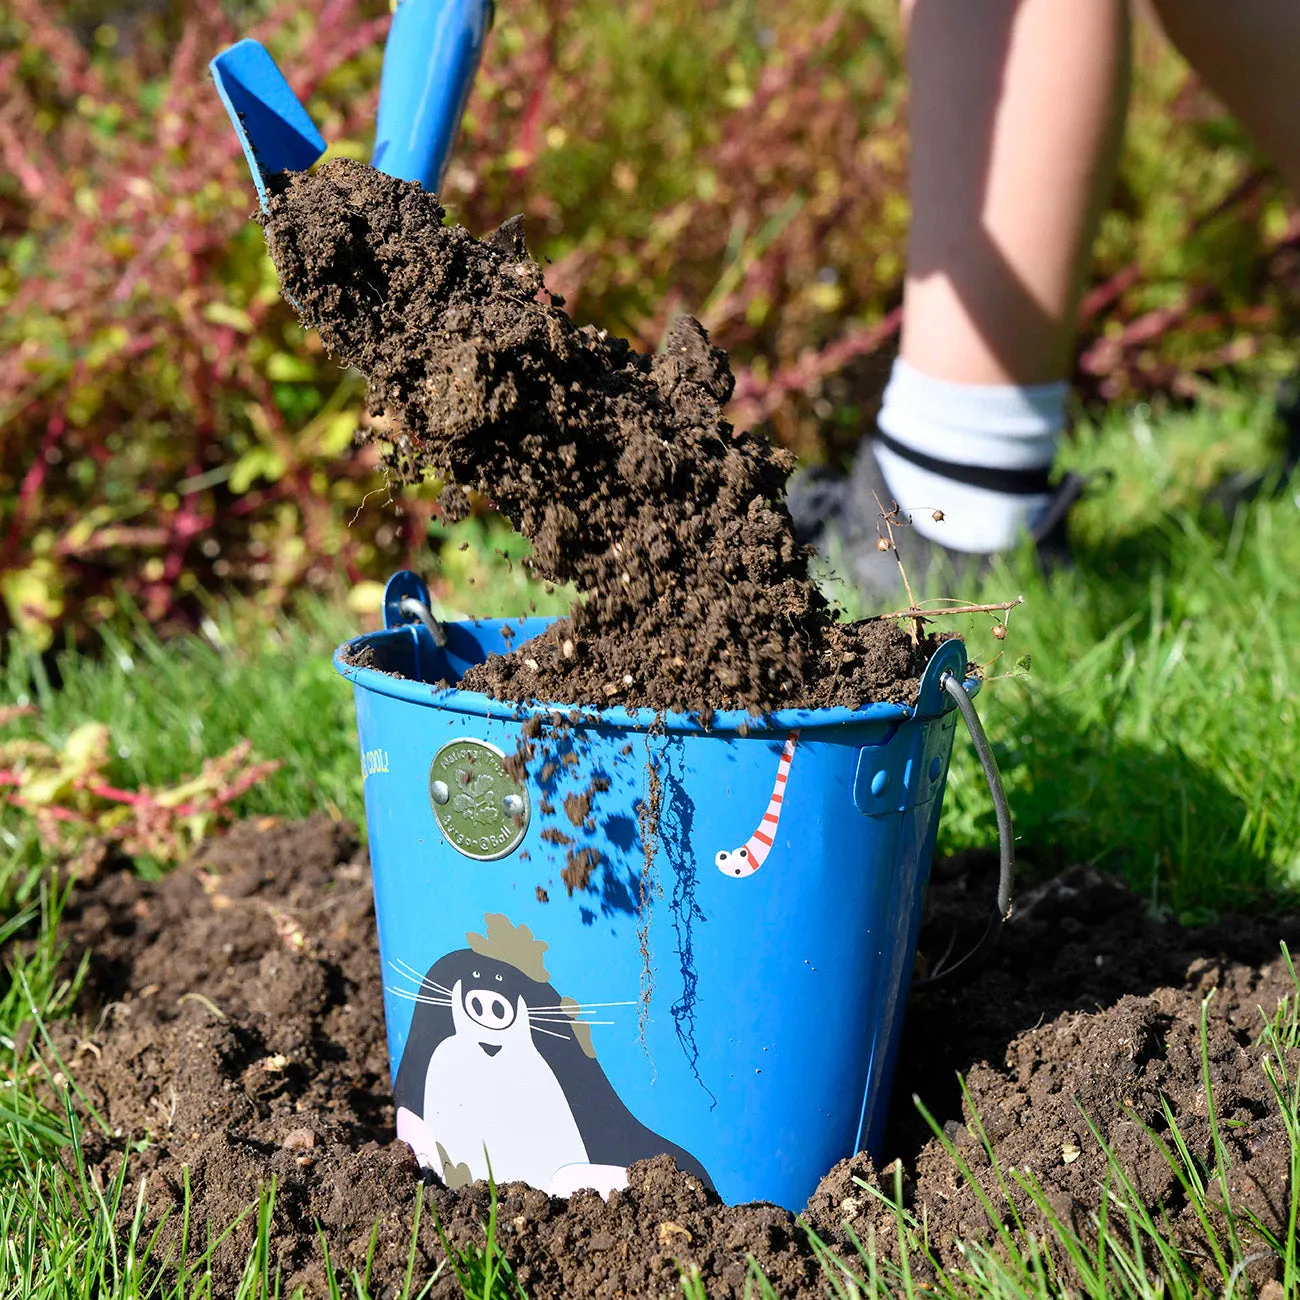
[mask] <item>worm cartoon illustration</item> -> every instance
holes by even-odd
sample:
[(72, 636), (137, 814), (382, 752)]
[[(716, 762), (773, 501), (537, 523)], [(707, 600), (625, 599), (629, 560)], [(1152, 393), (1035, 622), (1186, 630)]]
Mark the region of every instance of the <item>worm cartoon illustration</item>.
[(797, 731), (791, 733), (784, 745), (768, 806), (758, 826), (745, 844), (737, 849), (719, 851), (715, 857), (716, 867), (725, 875), (738, 878), (750, 877), (763, 865), (774, 840), (780, 819), (786, 786), (798, 735)]
[(404, 983), (387, 983), (387, 991), (417, 1004), (395, 1083), (398, 1137), (412, 1146), (420, 1162), (454, 1188), (492, 1173), (500, 1182), (519, 1180), (561, 1196), (592, 1187), (603, 1195), (627, 1185), (627, 1165), (662, 1153), (674, 1156), (679, 1168), (713, 1186), (698, 1159), (639, 1122), (617, 1095), (597, 1060), (590, 1027), (612, 1022), (587, 1018), (625, 1003), (580, 1003), (558, 995), (542, 961), (548, 945), (501, 915), (487, 915), (486, 934), (467, 934), (468, 947), (444, 955), (423, 974), (403, 962), (390, 963), (390, 973)]

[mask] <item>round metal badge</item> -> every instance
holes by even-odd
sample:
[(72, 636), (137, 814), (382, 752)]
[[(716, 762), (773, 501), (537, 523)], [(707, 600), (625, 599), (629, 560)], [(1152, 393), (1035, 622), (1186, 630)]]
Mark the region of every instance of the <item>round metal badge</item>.
[(512, 779), (505, 770), (503, 752), (486, 742), (468, 738), (455, 740), (443, 746), (434, 757), (429, 772), (429, 793), (434, 816), (445, 838), (460, 853), (474, 860), (487, 861), (503, 858), (517, 848), (525, 836), (532, 810), (526, 786)]

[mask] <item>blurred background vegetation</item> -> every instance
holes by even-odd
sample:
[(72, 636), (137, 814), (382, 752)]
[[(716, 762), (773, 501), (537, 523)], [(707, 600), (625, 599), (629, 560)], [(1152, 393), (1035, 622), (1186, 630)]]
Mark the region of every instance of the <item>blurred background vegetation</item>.
[[(389, 4), (383, 0), (9, 0), (0, 10), (0, 584), (4, 623), (38, 646), (111, 618), (125, 598), (158, 628), (193, 624), (206, 591), (245, 591), (269, 609), (345, 580), (364, 605), (377, 579), (426, 550), (437, 521), (432, 489), (391, 493), (352, 441), (361, 412), (361, 382), (331, 363), (282, 301), (256, 225), (252, 186), (206, 69), (217, 49), (245, 34), (268, 44), (338, 153), (367, 158)], [(906, 225), (906, 89), (894, 0), (798, 0), (778, 7), (745, 0), (503, 0), (443, 195), (454, 218), (479, 232), (523, 211), (532, 248), (575, 314), (654, 348), (675, 312), (697, 313), (736, 361), (735, 422), (761, 426), (811, 460), (840, 457), (872, 410), (893, 351)], [(1100, 242), (1078, 361), (1079, 390), (1086, 402), (1190, 402), (1209, 384), (1262, 388), (1291, 364), (1300, 262), (1300, 221), (1243, 135), (1150, 30), (1139, 38), (1136, 94), (1122, 176)]]

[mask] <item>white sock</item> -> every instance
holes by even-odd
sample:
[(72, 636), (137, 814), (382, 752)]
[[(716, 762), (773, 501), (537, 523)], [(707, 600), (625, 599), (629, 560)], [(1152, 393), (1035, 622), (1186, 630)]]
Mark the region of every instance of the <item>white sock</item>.
[(1064, 382), (1031, 386), (959, 384), (927, 376), (900, 359), (895, 362), (877, 423), (882, 435), (874, 444), (879, 468), (895, 500), (919, 533), (957, 552), (989, 553), (1010, 549), (1037, 523), (1052, 498), (1047, 479), (1065, 418), (1067, 386)]

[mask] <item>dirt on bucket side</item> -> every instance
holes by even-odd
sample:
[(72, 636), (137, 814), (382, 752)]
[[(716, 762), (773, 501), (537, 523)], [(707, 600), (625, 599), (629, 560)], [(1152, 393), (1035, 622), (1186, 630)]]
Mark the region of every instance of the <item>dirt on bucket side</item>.
[[(372, 1274), (376, 1295), (397, 1287), (405, 1273), (418, 1170), (407, 1149), (393, 1140), (379, 963), (366, 863), (348, 829), (321, 818), (304, 823), (248, 822), (154, 885), (120, 870), (78, 887), (63, 923), (70, 963), (92, 954), (78, 1021), (55, 1029), (60, 1051), (117, 1138), (86, 1125), (87, 1160), (108, 1178), (131, 1142), (150, 1140), (132, 1159), (129, 1205), (145, 1175), (151, 1225), (180, 1202), (184, 1167), (189, 1167), (194, 1241), (231, 1221), (273, 1174), (279, 1182), (271, 1251), (290, 1292), (301, 1283), (310, 1297), (328, 1295), (316, 1226), (322, 1224), (339, 1274), (364, 1266), (374, 1224), (379, 1224)], [(1211, 1268), (1202, 1228), (1138, 1123), (1161, 1127), (1164, 1097), (1197, 1159), (1214, 1162), (1198, 1045), (1201, 1001), (1210, 990), (1209, 1071), (1230, 1154), (1229, 1184), (1236, 1203), (1278, 1226), (1288, 1200), (1287, 1144), (1260, 1065), (1260, 1016), (1293, 988), (1278, 955), (1278, 940), (1300, 941), (1297, 919), (1233, 920), (1191, 931), (1153, 920), (1129, 891), (1096, 871), (1077, 869), (1023, 896), (988, 969), (968, 986), (912, 999), (887, 1147), (904, 1164), (906, 1194), (946, 1263), (959, 1263), (953, 1236), (990, 1238), (979, 1202), (906, 1101), (917, 1091), (978, 1174), (988, 1175), (988, 1159), (955, 1085), (963, 1073), (999, 1163), (1037, 1176), (1058, 1212), (1083, 1225), (1098, 1206), (1104, 1161), (1075, 1098), (1131, 1173), (1147, 1205), (1164, 1207), (1176, 1243)], [(818, 1267), (793, 1215), (768, 1205), (725, 1207), (663, 1158), (633, 1167), (631, 1188), (608, 1201), (583, 1193), (565, 1202), (516, 1184), (501, 1189), (500, 1242), (529, 1297), (680, 1296), (679, 1268), (698, 1267), (711, 1297), (743, 1296), (751, 1253), (783, 1297), (821, 1295)], [(808, 1205), (808, 1221), (829, 1241), (847, 1250), (844, 1224), (894, 1250), (894, 1231), (854, 1175), (879, 1185), (883, 1178), (863, 1156), (831, 1170)], [(979, 855), (938, 864), (922, 950), (943, 950), (955, 922), (981, 915), (991, 862)], [(452, 1193), (434, 1184), (427, 1195), (457, 1244), (481, 1243), (488, 1193), (481, 1183)], [(219, 1250), (217, 1293), (233, 1293), (251, 1237), (248, 1224)], [(443, 1254), (427, 1215), (416, 1250), (416, 1278), (430, 1276)], [(1262, 1250), (1249, 1270), (1256, 1286), (1277, 1274), (1278, 1261)], [(460, 1295), (448, 1271), (432, 1294)], [(180, 1229), (176, 1213), (162, 1232), (164, 1251)], [(1036, 1210), (1024, 1205), (1026, 1223), (1041, 1228)]]
[(734, 382), (725, 356), (689, 316), (673, 325), (662, 352), (651, 357), (592, 327), (578, 327), (545, 288), (541, 269), (528, 257), (518, 220), (483, 240), (443, 223), (445, 213), (433, 194), (342, 158), (279, 181), (263, 223), (281, 283), (331, 353), (368, 376), (370, 405), (397, 479), (415, 482), (430, 474), (456, 486), (443, 495), (450, 513), (464, 510), (463, 487), (484, 494), (533, 543), (532, 568), (543, 579), (577, 584), (582, 600), (544, 635), (467, 673), (462, 685), (511, 701), (542, 698), (598, 707), (615, 704), (708, 713), (717, 708), (813, 707), (911, 700), (934, 644), (916, 645), (895, 623), (840, 624), (809, 574), (782, 497), (794, 459), (758, 436), (734, 432), (722, 415)]

